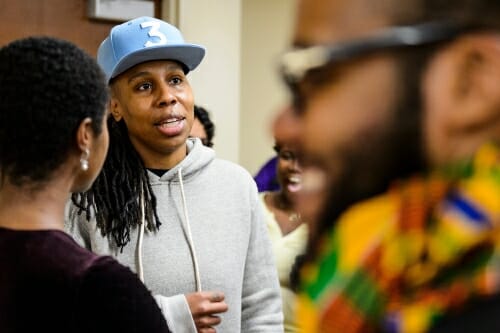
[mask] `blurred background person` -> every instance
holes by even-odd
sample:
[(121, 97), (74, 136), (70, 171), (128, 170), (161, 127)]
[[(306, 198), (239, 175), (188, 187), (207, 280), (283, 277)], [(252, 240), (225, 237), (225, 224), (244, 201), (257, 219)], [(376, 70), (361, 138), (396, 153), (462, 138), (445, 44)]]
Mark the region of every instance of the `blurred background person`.
[(291, 270), (297, 256), (302, 254), (305, 250), (307, 239), (307, 226), (300, 215), (294, 207), (294, 197), (302, 188), (301, 169), (295, 150), (292, 146), (277, 141), (274, 147), (277, 155), (277, 167), (276, 172), (278, 181), (280, 185), (280, 190), (263, 192), (260, 195), (266, 210), (266, 220), (271, 240), (273, 244), (273, 250), (277, 269), (281, 287), (284, 318), (284, 326), (285, 332), (297, 332), (297, 328), (295, 312), (295, 302), (296, 296), (290, 285), (290, 276)]
[[(311, 223), (308, 262), (303, 268), (298, 320), (306, 332), (486, 332), (498, 332), (500, 328), (500, 254), (499, 250), (500, 216), (500, 37), (500, 2), (487, 0), (439, 1), (303, 0), (298, 3), (292, 50), (284, 55), (282, 62), (283, 77), (293, 95), (294, 113), (288, 111), (280, 116), (274, 126), (277, 139), (298, 143), (304, 164), (303, 183), (304, 192), (325, 191), (329, 195), (320, 218)], [(305, 201), (299, 198), (298, 205), (301, 212)]]
[(81, 247), (63, 231), (65, 206), (72, 192), (88, 189), (100, 171), (108, 149), (107, 107), (108, 97), (104, 76), (94, 59), (69, 42), (47, 37), (18, 39), (0, 49), (0, 318), (0, 333), (25, 332), (168, 332), (165, 320), (153, 297), (135, 274), (110, 257), (100, 257)]
[(213, 148), (213, 139), (215, 135), (215, 126), (211, 119), (208, 111), (204, 108), (200, 106), (194, 105), (194, 121), (190, 133), (190, 137), (195, 137), (199, 138), (205, 146)]

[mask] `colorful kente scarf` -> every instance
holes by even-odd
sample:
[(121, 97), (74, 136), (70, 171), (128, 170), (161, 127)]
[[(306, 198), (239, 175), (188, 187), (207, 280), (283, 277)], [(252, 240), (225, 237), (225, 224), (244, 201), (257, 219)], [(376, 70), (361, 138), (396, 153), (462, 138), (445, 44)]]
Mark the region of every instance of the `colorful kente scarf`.
[(500, 265), (500, 152), (493, 144), (481, 148), (471, 161), (443, 170), (423, 179), (410, 179), (395, 185), (388, 193), (353, 206), (341, 216), (331, 234), (325, 236), (319, 246), (317, 261), (306, 265), (301, 272), (303, 283), (298, 306), (298, 320), (302, 332), (343, 333), (384, 331), (389, 332), (424, 332), (446, 312), (459, 307), (471, 298), (487, 296), (499, 292)]

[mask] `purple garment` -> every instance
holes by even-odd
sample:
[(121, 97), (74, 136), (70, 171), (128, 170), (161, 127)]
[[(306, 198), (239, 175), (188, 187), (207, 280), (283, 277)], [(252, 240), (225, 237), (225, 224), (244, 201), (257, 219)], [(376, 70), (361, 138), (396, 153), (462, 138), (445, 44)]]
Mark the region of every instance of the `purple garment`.
[(0, 333), (21, 332), (148, 332), (169, 332), (163, 316), (154, 299), (134, 273), (110, 257), (98, 256), (76, 244), (71, 237), (61, 231), (54, 230), (36, 231), (22, 231), (0, 228)]
[(258, 190), (259, 192), (270, 191), (275, 191), (279, 190), (280, 186), (278, 182), (276, 173), (277, 165), (278, 160), (276, 156), (267, 161), (261, 168), (255, 176), (254, 178), (257, 184)]

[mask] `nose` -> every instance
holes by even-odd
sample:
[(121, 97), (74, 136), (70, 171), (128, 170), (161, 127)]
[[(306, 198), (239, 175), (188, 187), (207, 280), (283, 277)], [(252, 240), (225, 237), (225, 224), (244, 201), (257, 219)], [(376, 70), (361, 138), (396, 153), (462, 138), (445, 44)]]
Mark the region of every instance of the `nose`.
[(295, 172), (301, 172), (302, 170), (300, 164), (299, 158), (297, 157), (295, 157), (295, 158), (291, 160), (291, 170)]
[(291, 106), (287, 106), (282, 109), (276, 116), (273, 122), (272, 128), (273, 134), (276, 140), (280, 142), (285, 142), (291, 144), (289, 145), (298, 146), (300, 143), (300, 130), (301, 125), (300, 120), (296, 114)]
[(169, 86), (168, 82), (162, 82), (157, 85), (157, 105), (161, 107), (166, 106), (177, 103), (177, 97), (175, 93), (175, 89), (170, 86)]

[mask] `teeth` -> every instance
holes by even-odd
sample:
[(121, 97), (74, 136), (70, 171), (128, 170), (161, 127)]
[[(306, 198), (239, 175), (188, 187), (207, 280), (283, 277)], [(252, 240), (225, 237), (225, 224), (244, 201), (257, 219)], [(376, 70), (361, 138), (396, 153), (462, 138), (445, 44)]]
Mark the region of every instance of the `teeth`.
[(179, 122), (183, 120), (182, 118), (171, 118), (166, 121), (161, 123), (160, 126), (163, 127), (170, 127), (178, 125)]
[(288, 180), (292, 183), (300, 183), (301, 181), (301, 177), (299, 176), (290, 176)]

